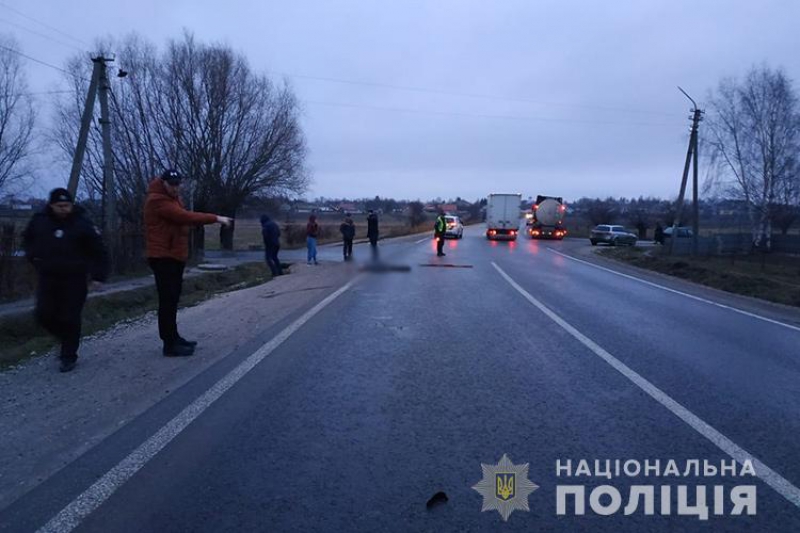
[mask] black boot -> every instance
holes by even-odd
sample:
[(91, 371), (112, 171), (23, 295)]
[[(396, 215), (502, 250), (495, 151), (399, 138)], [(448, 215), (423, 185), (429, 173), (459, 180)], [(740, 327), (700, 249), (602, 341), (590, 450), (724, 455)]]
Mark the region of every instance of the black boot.
[(176, 344), (182, 346), (191, 347), (192, 349), (196, 348), (197, 344), (197, 341), (190, 341), (183, 338), (179, 336), (177, 340), (176, 339)]
[(169, 344), (165, 342), (162, 352), (164, 356), (169, 357), (173, 357), (190, 356), (194, 354), (194, 347), (192, 347), (180, 344), (177, 341)]
[(77, 363), (77, 359), (61, 358), (61, 361), (59, 369), (60, 373), (66, 373), (72, 371), (75, 367)]

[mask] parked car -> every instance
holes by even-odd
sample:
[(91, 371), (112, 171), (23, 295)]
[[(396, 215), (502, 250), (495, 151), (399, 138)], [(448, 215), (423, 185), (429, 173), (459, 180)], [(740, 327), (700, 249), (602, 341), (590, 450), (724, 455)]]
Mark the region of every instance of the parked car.
[(445, 238), (449, 237), (453, 237), (460, 240), (463, 236), (463, 224), (458, 216), (450, 215), (445, 215), (446, 230), (445, 231)]
[[(694, 235), (691, 227), (677, 227), (677, 238), (689, 238)], [(664, 238), (671, 238), (672, 236), (673, 228), (674, 227), (670, 226), (664, 229)]]
[(628, 245), (632, 246), (636, 244), (637, 240), (637, 235), (629, 231), (622, 226), (616, 225), (599, 225), (592, 229), (590, 236), (590, 241), (593, 246), (599, 243), (605, 243), (612, 246), (619, 245)]

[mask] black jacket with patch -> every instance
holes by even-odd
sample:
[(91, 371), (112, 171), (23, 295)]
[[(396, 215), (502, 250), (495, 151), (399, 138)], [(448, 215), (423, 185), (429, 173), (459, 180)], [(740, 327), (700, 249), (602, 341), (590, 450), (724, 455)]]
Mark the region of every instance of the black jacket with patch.
[(92, 280), (105, 281), (108, 276), (109, 266), (106, 251), (99, 231), (84, 215), (84, 210), (79, 206), (74, 206), (71, 214), (64, 219), (56, 218), (48, 205), (43, 211), (34, 215), (23, 234), (23, 245), (27, 258), (41, 275), (91, 275)]

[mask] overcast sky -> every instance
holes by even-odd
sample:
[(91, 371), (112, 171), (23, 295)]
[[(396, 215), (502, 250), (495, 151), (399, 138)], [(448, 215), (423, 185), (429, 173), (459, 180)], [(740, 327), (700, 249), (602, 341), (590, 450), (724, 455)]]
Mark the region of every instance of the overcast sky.
[[(306, 197), (364, 197), (377, 195), (399, 198), (480, 198), (491, 192), (561, 195), (572, 200), (582, 196), (677, 196), (688, 135), (690, 103), (675, 88), (679, 84), (702, 104), (722, 76), (741, 76), (756, 63), (784, 68), (793, 81), (798, 79), (800, 2), (793, 0), (664, 1), (418, 0), (389, 1), (149, 0), (0, 0), (0, 30), (15, 36), (24, 54), (58, 66), (99, 37), (137, 32), (160, 45), (187, 29), (204, 41), (222, 41), (248, 56), (253, 68), (290, 81), (302, 103), (313, 181)], [(62, 77), (55, 69), (25, 60), (31, 91), (57, 90)], [(70, 168), (64, 165), (45, 178), (45, 188), (66, 182)], [(41, 95), (41, 127), (49, 120), (50, 96)]]

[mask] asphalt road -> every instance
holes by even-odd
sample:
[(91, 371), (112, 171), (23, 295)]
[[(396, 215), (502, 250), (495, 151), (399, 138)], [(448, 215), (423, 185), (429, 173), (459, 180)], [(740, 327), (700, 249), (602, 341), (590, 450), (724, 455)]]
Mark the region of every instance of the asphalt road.
[[(361, 276), (305, 315), (296, 315), (261, 335), (259, 342), (235, 352), (0, 513), (1, 531), (33, 531), (49, 522), (57, 530), (112, 532), (227, 531), (728, 531), (800, 532), (800, 361), (800, 313), (770, 307), (765, 311), (749, 302), (640, 273), (634, 280), (577, 260), (583, 241), (487, 243), (480, 227), (472, 227), (461, 241), (447, 241), (446, 258), (434, 258), (432, 241), (407, 238), (383, 248), (390, 263), (411, 265), (411, 271)], [(558, 476), (556, 463), (571, 460), (574, 474), (579, 461), (633, 461), (679, 465), (681, 475), (690, 461), (731, 464), (732, 458), (755, 461), (756, 476), (668, 476)], [(527, 498), (531, 511), (515, 510), (505, 523), (496, 511), (481, 512), (482, 497), (473, 487), (483, 478), (481, 463), (495, 465), (505, 453), (514, 464), (529, 463), (528, 478), (539, 487)], [(697, 486), (707, 487), (708, 520), (681, 514), (677, 486), (688, 486), (688, 506), (695, 505)], [(557, 485), (584, 485), (586, 514), (577, 515), (570, 496), (564, 516), (557, 513)], [(731, 490), (740, 485), (756, 487), (755, 515), (732, 515)], [(594, 511), (612, 505), (608, 496), (591, 505), (588, 494), (602, 485), (610, 485), (623, 496), (620, 510), (605, 517)], [(654, 486), (655, 512), (646, 514), (643, 499), (631, 514), (624, 513), (633, 486)], [(671, 486), (670, 516), (662, 515), (662, 486)], [(720, 514), (715, 514), (714, 486), (720, 486), (725, 499)], [(425, 502), (440, 490), (449, 500), (428, 509)], [(339, 258), (337, 249), (325, 249), (320, 258)], [(230, 376), (241, 362), (251, 369)], [(223, 379), (212, 397), (202, 395)]]

